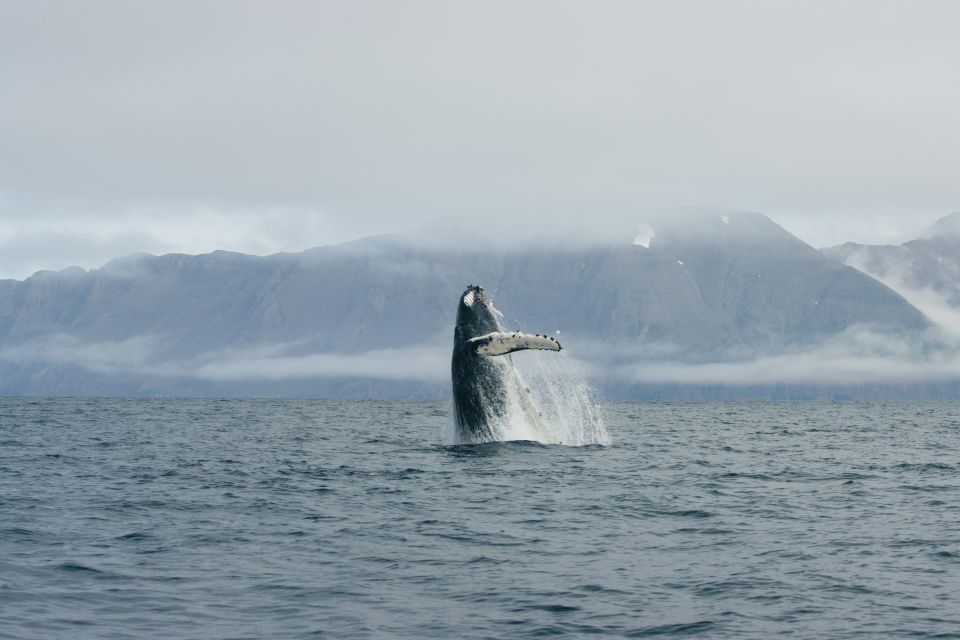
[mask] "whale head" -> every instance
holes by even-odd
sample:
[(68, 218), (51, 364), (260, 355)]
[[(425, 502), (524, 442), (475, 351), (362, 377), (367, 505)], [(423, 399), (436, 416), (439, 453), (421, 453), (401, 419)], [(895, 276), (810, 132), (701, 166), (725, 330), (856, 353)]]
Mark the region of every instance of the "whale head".
[(482, 287), (470, 284), (461, 296), (458, 305), (456, 330), (465, 340), (491, 332), (500, 330), (497, 318), (498, 313)]

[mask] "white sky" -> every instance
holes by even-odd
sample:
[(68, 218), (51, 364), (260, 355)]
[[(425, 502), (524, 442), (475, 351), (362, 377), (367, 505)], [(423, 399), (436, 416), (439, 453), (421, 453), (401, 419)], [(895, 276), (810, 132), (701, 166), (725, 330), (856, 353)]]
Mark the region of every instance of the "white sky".
[(859, 0), (589, 1), (285, 2), (0, 0), (0, 277), (23, 277), (40, 268), (91, 267), (128, 252), (206, 251), (223, 248), (259, 253), (294, 250), (392, 231), (447, 215), (514, 215), (571, 226), (596, 224), (650, 206), (710, 205), (763, 212), (816, 246), (846, 241), (897, 242), (919, 235), (935, 218), (960, 208), (960, 37), (960, 2)]

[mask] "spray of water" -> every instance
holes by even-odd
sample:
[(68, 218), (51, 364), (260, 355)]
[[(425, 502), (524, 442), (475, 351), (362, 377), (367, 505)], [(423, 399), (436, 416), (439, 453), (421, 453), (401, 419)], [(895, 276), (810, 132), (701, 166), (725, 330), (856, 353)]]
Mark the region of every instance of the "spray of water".
[(611, 441), (598, 405), (595, 392), (581, 368), (565, 354), (529, 353), (530, 358), (518, 359), (519, 375), (528, 382), (529, 396), (539, 409), (534, 426), (539, 436), (532, 439), (542, 442), (578, 446), (594, 444), (608, 445)]
[[(520, 440), (574, 446), (597, 444), (610, 445), (610, 439), (592, 389), (581, 369), (564, 354), (525, 352), (514, 355), (512, 364), (507, 358), (495, 359), (496, 366), (505, 368), (505, 379), (514, 380), (502, 390), (503, 397), (489, 399), (488, 406), (497, 408), (499, 413), (486, 416), (493, 432), (492, 441), (515, 441)], [(456, 431), (451, 421), (446, 440), (456, 442)]]

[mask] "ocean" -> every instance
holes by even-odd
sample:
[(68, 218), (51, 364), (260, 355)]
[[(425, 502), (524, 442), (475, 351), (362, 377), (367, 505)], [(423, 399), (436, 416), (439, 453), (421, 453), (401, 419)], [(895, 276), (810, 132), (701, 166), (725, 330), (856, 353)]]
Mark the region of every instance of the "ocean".
[(451, 446), (445, 439), (449, 411), (447, 403), (391, 401), (0, 398), (0, 637), (21, 639), (90, 638), (529, 638), (538, 637), (875, 638), (960, 638), (960, 404), (821, 402), (606, 402), (598, 406), (610, 443), (575, 446), (527, 442)]

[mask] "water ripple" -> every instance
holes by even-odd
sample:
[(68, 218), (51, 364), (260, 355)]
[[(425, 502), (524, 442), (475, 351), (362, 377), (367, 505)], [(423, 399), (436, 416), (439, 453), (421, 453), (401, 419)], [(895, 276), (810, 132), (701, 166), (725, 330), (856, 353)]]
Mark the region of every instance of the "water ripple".
[(615, 445), (574, 447), (526, 442), (447, 446), (439, 439), (447, 420), (446, 403), (241, 400), (2, 399), (0, 403), (0, 636), (21, 639), (214, 637), (261, 638), (701, 637), (727, 639), (805, 638), (960, 637), (955, 603), (960, 599), (960, 462), (960, 405), (945, 403), (609, 403), (602, 408)]

